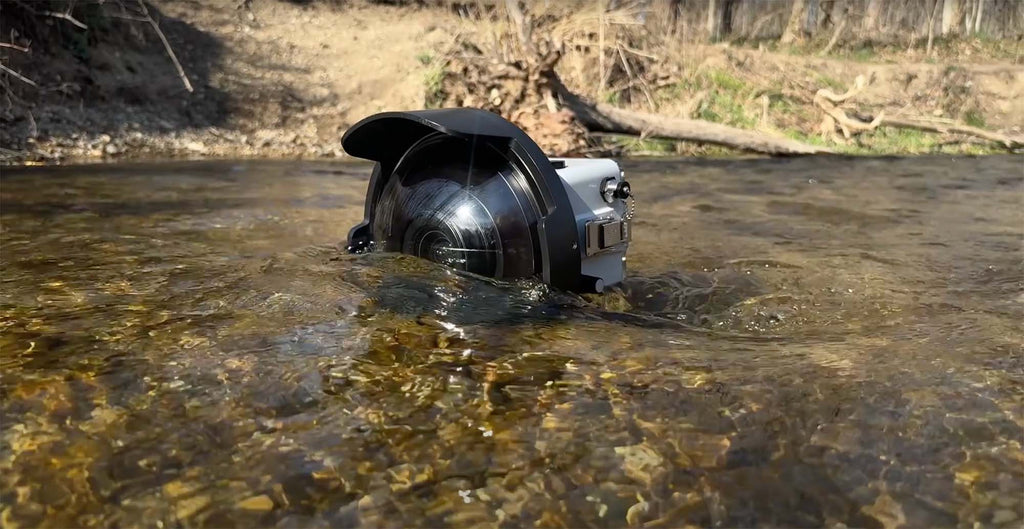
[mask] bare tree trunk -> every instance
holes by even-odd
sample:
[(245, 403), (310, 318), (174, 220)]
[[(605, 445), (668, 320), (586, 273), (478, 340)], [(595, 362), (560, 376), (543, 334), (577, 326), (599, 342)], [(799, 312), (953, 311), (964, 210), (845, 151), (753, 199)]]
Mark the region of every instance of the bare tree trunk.
[(939, 7), (943, 0), (933, 0), (933, 8), (928, 20), (928, 25), (926, 51), (926, 55), (931, 55), (933, 43), (934, 33), (935, 19), (939, 11)]
[(977, 34), (980, 32), (981, 20), (982, 20), (983, 12), (984, 0), (977, 0), (977, 6), (975, 14), (974, 21), (973, 33)]
[(706, 27), (709, 40), (713, 41), (718, 39), (719, 33), (718, 21), (720, 20), (717, 15), (716, 4), (716, 0), (708, 0), (708, 8), (706, 22)]
[(943, 0), (943, 6), (941, 24), (941, 35), (947, 35), (956, 29), (957, 21), (957, 16), (959, 9), (959, 0)]
[(664, 22), (666, 26), (666, 32), (670, 35), (675, 35), (677, 31), (677, 27), (680, 10), (680, 6), (681, 0), (662, 0), (659, 4), (660, 9), (655, 13), (659, 16), (665, 16)]
[(815, 29), (816, 32), (822, 31), (831, 23), (833, 27), (837, 25), (837, 22), (832, 18), (833, 8), (835, 0), (820, 0), (818, 7), (819, 13), (816, 20), (817, 27)]
[(737, 0), (724, 0), (719, 18), (719, 31), (722, 36), (726, 36), (731, 35), (733, 29), (732, 24), (734, 10)]
[(819, 56), (827, 56), (830, 52), (838, 42), (847, 24), (848, 16), (843, 16), (829, 42), (828, 42), (826, 47), (819, 52)]
[(598, 6), (600, 11), (599, 22), (599, 44), (598, 48), (599, 58), (599, 69), (598, 88), (597, 93), (599, 94), (604, 91), (605, 81), (605, 20), (604, 22), (605, 7), (604, 0), (597, 0)]
[[(810, 154), (831, 152), (829, 149), (806, 144), (787, 138), (700, 120), (669, 117), (621, 109), (607, 104), (588, 105), (577, 98), (575, 104), (566, 100), (567, 105), (587, 128), (591, 130), (697, 142), (719, 145), (750, 151), (771, 154)], [(581, 105), (590, 107), (585, 110)]]
[(878, 22), (878, 17), (881, 7), (881, 0), (869, 0), (862, 23), (862, 28), (869, 31), (876, 30)]
[(804, 14), (805, 0), (794, 0), (790, 16), (779, 42), (783, 44), (789, 44), (798, 40)]
[(807, 0), (806, 13), (806, 18), (803, 20), (802, 29), (804, 33), (813, 37), (818, 27), (818, 21), (820, 17), (820, 0)]

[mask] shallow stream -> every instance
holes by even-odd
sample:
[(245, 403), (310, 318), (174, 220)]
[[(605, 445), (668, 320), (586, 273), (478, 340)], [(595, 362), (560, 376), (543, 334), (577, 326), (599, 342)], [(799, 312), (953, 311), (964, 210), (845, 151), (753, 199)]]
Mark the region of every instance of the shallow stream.
[(348, 256), (340, 249), (348, 228), (360, 218), (369, 165), (343, 163), (240, 162), (4, 169), (0, 184), (0, 397), (0, 526), (215, 526), (509, 527), (856, 526), (862, 527), (1019, 526), (1024, 518), (1024, 263), (1024, 160), (1020, 157), (827, 158), (623, 162), (638, 204), (627, 284), (607, 295), (580, 297), (531, 282), (507, 284), (460, 275), (428, 262), (395, 255)]

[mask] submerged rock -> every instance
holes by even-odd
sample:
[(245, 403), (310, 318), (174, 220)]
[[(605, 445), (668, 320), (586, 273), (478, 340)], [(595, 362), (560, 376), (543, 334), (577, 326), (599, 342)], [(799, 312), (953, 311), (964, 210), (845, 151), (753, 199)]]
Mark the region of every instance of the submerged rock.
[(622, 457), (624, 471), (627, 476), (650, 488), (656, 480), (664, 475), (668, 469), (667, 461), (656, 451), (645, 443), (636, 445), (615, 447), (615, 453)]

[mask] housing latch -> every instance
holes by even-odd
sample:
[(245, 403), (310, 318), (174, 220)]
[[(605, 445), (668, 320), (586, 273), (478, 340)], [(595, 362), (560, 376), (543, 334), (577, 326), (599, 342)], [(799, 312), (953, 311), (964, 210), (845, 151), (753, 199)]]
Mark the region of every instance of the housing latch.
[(621, 244), (631, 241), (631, 224), (629, 220), (606, 220), (594, 220), (587, 222), (585, 226), (586, 234), (585, 255), (590, 256), (612, 248)]

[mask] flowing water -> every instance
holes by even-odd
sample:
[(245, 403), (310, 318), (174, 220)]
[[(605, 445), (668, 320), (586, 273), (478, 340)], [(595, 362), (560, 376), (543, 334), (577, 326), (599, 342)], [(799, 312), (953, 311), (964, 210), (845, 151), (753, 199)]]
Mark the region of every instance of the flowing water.
[(750, 526), (1020, 526), (1024, 517), (1024, 356), (1021, 325), (1024, 308), (1024, 164), (1021, 157), (944, 158), (625, 161), (639, 204), (626, 285), (607, 295), (579, 297), (530, 282), (508, 284), (460, 275), (428, 262), (395, 255), (348, 256), (340, 248), (348, 227), (360, 218), (369, 165), (339, 163), (228, 162), (4, 170), (2, 181), (2, 290), (0, 294), (0, 481), (2, 526), (478, 526), (613, 527)]

